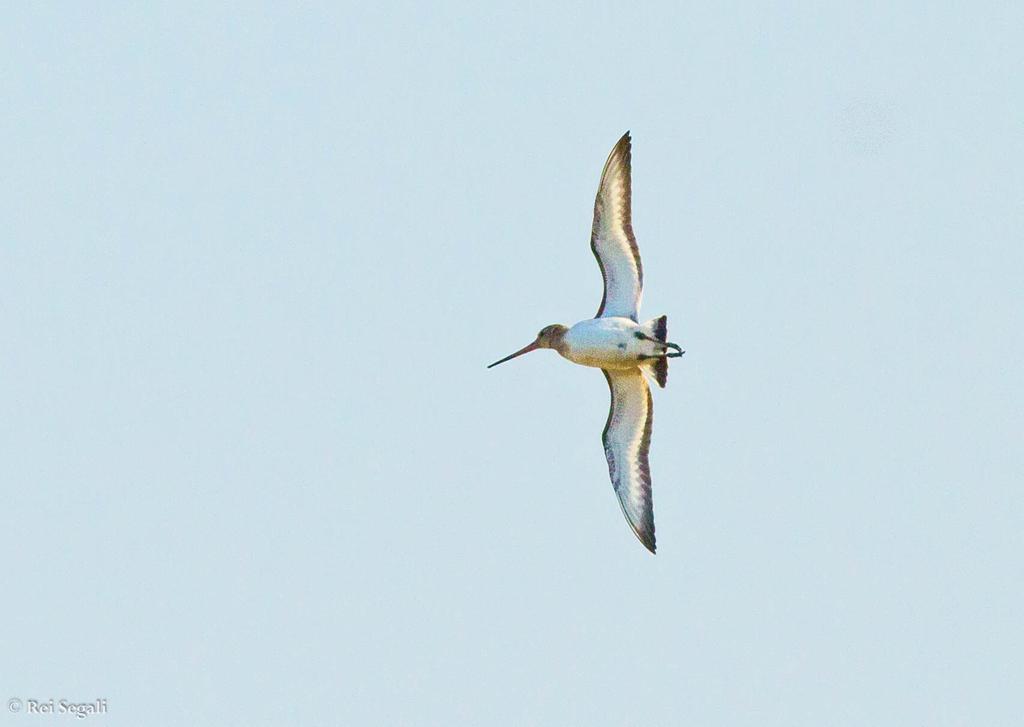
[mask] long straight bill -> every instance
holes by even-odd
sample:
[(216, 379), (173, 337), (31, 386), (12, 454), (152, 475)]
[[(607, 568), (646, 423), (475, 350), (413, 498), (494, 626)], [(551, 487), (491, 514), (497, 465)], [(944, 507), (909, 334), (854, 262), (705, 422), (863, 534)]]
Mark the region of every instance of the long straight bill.
[(509, 355), (487, 366), (488, 369), (510, 360), (519, 356), (538, 349), (540, 347), (538, 341), (534, 341), (525, 347), (516, 352)]

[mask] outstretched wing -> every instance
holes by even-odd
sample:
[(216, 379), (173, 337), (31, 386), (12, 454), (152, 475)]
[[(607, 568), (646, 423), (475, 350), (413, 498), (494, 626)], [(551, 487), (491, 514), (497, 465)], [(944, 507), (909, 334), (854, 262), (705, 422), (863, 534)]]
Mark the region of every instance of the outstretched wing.
[(648, 456), (653, 420), (652, 397), (647, 383), (639, 369), (626, 370), (603, 370), (611, 391), (611, 401), (609, 415), (602, 437), (612, 483), (627, 521), (644, 546), (653, 553), (656, 549), (651, 480)]
[(604, 294), (596, 317), (628, 317), (636, 322), (642, 294), (643, 273), (640, 255), (631, 224), (631, 136), (627, 131), (611, 151), (604, 168), (595, 202), (591, 247), (600, 267), (604, 283)]

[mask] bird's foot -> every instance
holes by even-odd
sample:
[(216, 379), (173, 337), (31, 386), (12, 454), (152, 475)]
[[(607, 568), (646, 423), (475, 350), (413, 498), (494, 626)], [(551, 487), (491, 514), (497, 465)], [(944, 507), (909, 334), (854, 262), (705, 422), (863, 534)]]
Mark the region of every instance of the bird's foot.
[(638, 360), (642, 361), (656, 359), (681, 357), (686, 352), (682, 350), (672, 351), (673, 352), (666, 351), (659, 354), (649, 355), (641, 354), (637, 356)]
[[(644, 333), (638, 330), (634, 335), (639, 339), (649, 341), (665, 349), (664, 353), (660, 355), (648, 356), (645, 358), (655, 358), (666, 357), (670, 358), (682, 356), (685, 352), (680, 346), (674, 343), (660, 340)], [(674, 353), (668, 353), (668, 349), (672, 349)]]

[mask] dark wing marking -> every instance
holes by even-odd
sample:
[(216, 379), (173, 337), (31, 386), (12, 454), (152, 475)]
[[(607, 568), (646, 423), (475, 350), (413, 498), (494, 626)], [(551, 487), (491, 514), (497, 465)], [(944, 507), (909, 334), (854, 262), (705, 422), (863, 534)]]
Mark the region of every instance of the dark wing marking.
[(643, 273), (641, 259), (631, 223), (631, 136), (627, 131), (611, 151), (603, 170), (594, 208), (591, 247), (600, 267), (604, 283), (603, 298), (596, 317), (625, 316), (636, 321), (642, 295)]
[(653, 421), (653, 406), (650, 390), (639, 368), (630, 370), (602, 370), (609, 384), (611, 399), (609, 414), (602, 437), (611, 480), (624, 514), (633, 531), (647, 549), (654, 553), (656, 549), (651, 478), (648, 457)]

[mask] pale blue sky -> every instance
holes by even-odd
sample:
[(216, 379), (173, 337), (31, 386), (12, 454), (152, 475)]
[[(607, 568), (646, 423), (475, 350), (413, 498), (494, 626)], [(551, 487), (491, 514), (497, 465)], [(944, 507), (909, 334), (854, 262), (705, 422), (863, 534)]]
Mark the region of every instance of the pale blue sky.
[[(1024, 474), (1024, 253), (1024, 12), (1019, 4), (785, 5), (462, 4), (136, 5), (8, 4), (0, 24), (0, 331), (0, 447), (5, 585), (0, 605), (0, 698), (109, 699), (102, 725), (870, 725), (1021, 725)], [(656, 398), (652, 456), (659, 555), (651, 558), (628, 531), (610, 486), (600, 444), (608, 397), (602, 376), (542, 352), (487, 372), (483, 366), (527, 342), (542, 325), (590, 317), (600, 300), (600, 277), (588, 246), (593, 194), (606, 152), (626, 128), (634, 133), (634, 222), (646, 268), (645, 318), (667, 312), (672, 338), (689, 350)], [(49, 719), (4, 711), (0, 723), (32, 727)]]

